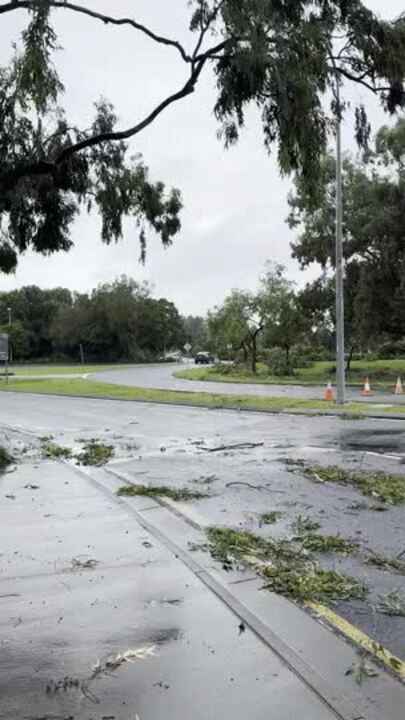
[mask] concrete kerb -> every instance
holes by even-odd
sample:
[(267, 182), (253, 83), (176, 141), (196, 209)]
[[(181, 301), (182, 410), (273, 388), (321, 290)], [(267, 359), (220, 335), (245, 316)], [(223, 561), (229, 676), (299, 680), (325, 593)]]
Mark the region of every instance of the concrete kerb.
[(103, 396), (95, 394), (61, 393), (43, 392), (39, 391), (35, 392), (28, 392), (12, 389), (2, 388), (1, 392), (50, 397), (70, 398), (109, 401), (122, 402), (130, 402), (149, 405), (159, 405), (179, 407), (186, 407), (207, 410), (220, 410), (249, 413), (256, 413), (276, 415), (282, 414), (287, 415), (338, 417), (346, 419), (356, 415), (356, 419), (381, 419), (405, 421), (405, 413), (374, 413), (359, 411), (324, 409), (276, 408), (252, 408), (243, 406), (229, 405), (214, 405), (192, 402), (193, 401), (177, 402), (173, 400), (158, 400)]

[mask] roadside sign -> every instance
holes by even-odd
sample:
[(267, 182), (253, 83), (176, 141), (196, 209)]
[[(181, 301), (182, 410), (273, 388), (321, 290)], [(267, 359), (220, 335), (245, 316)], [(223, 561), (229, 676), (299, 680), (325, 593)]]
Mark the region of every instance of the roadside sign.
[(0, 362), (8, 362), (9, 356), (9, 338), (8, 334), (3, 333), (1, 334), (0, 335)]
[(184, 346), (184, 350), (188, 353), (192, 348), (192, 346), (188, 343)]

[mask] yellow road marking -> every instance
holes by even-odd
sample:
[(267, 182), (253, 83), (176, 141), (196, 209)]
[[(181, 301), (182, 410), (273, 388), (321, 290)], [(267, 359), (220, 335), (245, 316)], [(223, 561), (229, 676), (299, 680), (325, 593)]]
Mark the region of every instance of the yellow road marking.
[[(388, 649), (379, 644), (364, 632), (323, 604), (313, 601), (308, 601), (303, 604), (313, 611), (320, 617), (324, 618), (333, 628), (337, 630), (354, 644), (369, 652), (372, 657), (384, 664), (389, 669), (405, 682), (405, 662), (391, 653)], [(271, 566), (271, 563), (267, 563), (252, 555), (245, 555), (244, 560), (259, 573), (267, 567)]]
[(370, 652), (371, 655), (380, 661), (403, 680), (405, 680), (405, 662), (394, 655), (387, 649), (377, 643), (364, 632), (327, 607), (317, 602), (309, 601), (304, 604), (325, 620), (332, 626), (357, 645)]

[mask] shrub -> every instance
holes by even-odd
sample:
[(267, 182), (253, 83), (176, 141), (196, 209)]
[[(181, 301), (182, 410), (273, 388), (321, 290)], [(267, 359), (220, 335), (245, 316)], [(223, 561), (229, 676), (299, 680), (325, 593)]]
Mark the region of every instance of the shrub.
[(280, 377), (289, 376), (294, 374), (292, 362), (286, 362), (285, 352), (280, 347), (275, 347), (267, 350), (263, 353), (264, 361), (268, 367), (271, 374)]
[(400, 341), (388, 341), (381, 344), (378, 350), (378, 357), (381, 359), (385, 359), (394, 357), (401, 358), (405, 358), (405, 339)]

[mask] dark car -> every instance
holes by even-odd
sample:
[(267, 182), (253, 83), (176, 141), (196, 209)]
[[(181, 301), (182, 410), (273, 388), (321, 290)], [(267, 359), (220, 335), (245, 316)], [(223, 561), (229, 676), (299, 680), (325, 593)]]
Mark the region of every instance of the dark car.
[(210, 364), (214, 363), (214, 357), (208, 352), (200, 352), (196, 354), (195, 359), (195, 364)]

